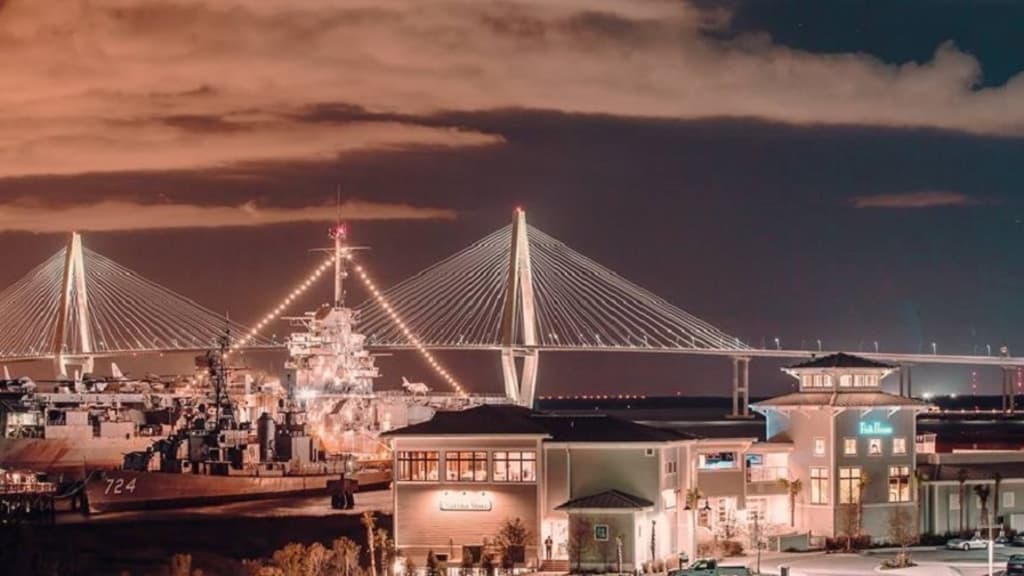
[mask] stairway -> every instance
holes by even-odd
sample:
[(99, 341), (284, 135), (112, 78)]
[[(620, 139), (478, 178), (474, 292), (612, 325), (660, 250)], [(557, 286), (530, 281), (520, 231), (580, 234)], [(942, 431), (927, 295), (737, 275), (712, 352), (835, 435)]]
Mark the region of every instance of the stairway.
[(569, 564), (569, 560), (565, 559), (560, 560), (558, 559), (552, 559), (542, 561), (540, 572), (551, 573), (568, 573), (570, 568)]

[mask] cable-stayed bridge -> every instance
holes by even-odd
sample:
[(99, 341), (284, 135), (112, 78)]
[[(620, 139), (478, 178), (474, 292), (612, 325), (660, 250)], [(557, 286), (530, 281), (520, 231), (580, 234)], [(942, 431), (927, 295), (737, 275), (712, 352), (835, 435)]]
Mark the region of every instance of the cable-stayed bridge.
[[(0, 293), (0, 360), (7, 362), (35, 360), (54, 360), (59, 374), (68, 375), (68, 366), (80, 366), (84, 372), (92, 372), (94, 358), (152, 352), (184, 352), (203, 351), (215, 347), (226, 332), (237, 339), (249, 329), (153, 282), (101, 255), (82, 246), (81, 237), (75, 232), (66, 246)], [(258, 338), (249, 344), (254, 348), (275, 346), (269, 340)]]
[[(520, 404), (531, 405), (536, 393), (540, 354), (558, 352), (610, 352), (687, 354), (730, 358), (733, 368), (734, 415), (744, 416), (749, 395), (749, 362), (754, 358), (806, 359), (829, 351), (756, 348), (638, 286), (527, 223), (524, 211), (516, 210), (514, 222), (387, 290), (377, 289), (361, 263), (354, 266), (371, 296), (358, 307), (361, 318), (359, 328), (371, 349), (417, 349), (454, 388), (461, 389), (428, 350), (488, 351), (500, 354), (506, 394)], [(346, 273), (334, 254), (266, 316), (251, 327), (242, 326), (83, 247), (79, 235), (73, 234), (68, 246), (0, 293), (0, 317), (6, 326), (0, 336), (0, 361), (52, 359), (66, 375), (67, 366), (77, 364), (90, 371), (94, 357), (210, 349), (229, 327), (233, 349), (271, 349), (284, 347), (261, 336), (261, 330), (288, 310), (289, 305), (334, 264), (336, 281)], [(910, 364), (954, 364), (1002, 367), (1004, 398), (1012, 394), (1012, 371), (1024, 365), (1024, 358), (1002, 356), (914, 354), (871, 352), (859, 355), (904, 366), (899, 389), (910, 393)], [(353, 252), (345, 251), (345, 259), (353, 260)]]

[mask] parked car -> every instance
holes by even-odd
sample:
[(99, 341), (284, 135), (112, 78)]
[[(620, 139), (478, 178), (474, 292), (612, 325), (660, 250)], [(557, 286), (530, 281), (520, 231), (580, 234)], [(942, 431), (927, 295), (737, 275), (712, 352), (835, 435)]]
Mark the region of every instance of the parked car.
[(703, 559), (695, 562), (685, 569), (671, 570), (667, 576), (750, 576), (750, 571), (748, 567), (737, 565), (730, 566), (724, 565), (720, 565), (716, 559)]
[(1011, 545), (1019, 547), (1024, 547), (1024, 533), (1019, 534), (1012, 540)]
[(946, 549), (952, 549), (966, 550), (977, 549), (986, 549), (988, 546), (988, 540), (976, 536), (974, 536), (968, 539), (960, 538), (953, 538), (946, 543)]
[(1024, 576), (1024, 554), (1013, 554), (1008, 559), (1005, 572), (1006, 576)]

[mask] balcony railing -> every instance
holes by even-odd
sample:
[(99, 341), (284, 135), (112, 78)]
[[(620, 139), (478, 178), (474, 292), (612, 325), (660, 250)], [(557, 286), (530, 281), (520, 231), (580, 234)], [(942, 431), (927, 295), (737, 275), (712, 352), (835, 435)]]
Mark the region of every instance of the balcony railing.
[(747, 482), (755, 483), (762, 482), (776, 482), (781, 479), (788, 478), (788, 467), (777, 467), (759, 466), (757, 467), (751, 467), (747, 469)]

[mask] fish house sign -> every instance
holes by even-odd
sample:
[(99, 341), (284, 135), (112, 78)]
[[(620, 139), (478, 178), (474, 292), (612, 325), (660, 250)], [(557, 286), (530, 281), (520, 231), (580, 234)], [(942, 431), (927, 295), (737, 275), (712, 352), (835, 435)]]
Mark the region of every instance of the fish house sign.
[(859, 435), (891, 435), (893, 432), (893, 428), (890, 424), (877, 421), (867, 422), (859, 422)]

